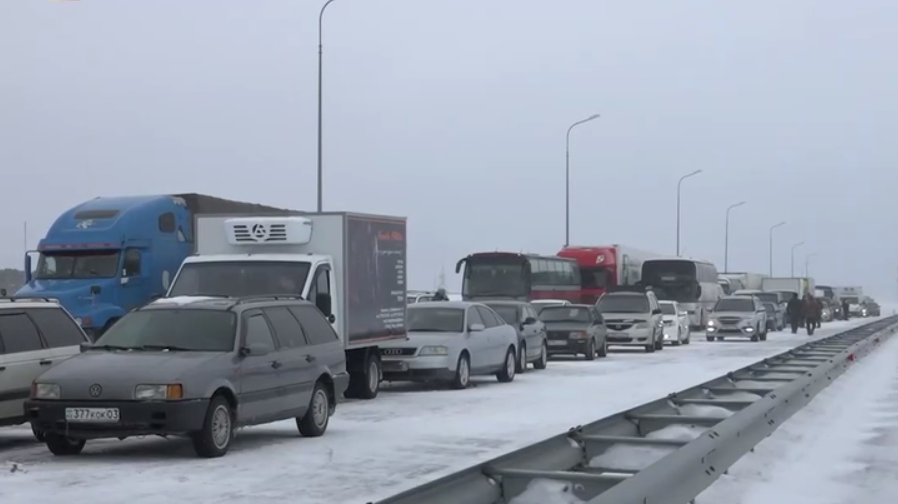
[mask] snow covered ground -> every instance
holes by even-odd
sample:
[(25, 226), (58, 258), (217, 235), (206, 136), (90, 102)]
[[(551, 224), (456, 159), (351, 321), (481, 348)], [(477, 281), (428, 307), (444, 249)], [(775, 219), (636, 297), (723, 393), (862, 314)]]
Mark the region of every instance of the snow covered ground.
[(697, 504), (892, 504), (898, 501), (898, 335), (888, 340), (877, 350), (862, 359), (759, 445), (697, 499)]
[[(651, 355), (640, 352), (612, 353), (607, 359), (552, 361), (546, 371), (530, 371), (505, 385), (488, 378), (480, 379), (472, 390), (426, 390), (418, 386), (393, 386), (374, 401), (341, 403), (326, 435), (317, 439), (300, 438), (292, 421), (242, 430), (228, 456), (213, 460), (196, 459), (188, 441), (155, 438), (90, 442), (81, 457), (53, 458), (42, 445), (32, 442), (28, 428), (0, 429), (0, 503), (56, 504), (63, 494), (67, 504), (139, 504), (213, 502), (231, 503), (358, 504), (384, 497), (599, 418), (627, 409), (710, 379), (810, 340), (805, 334), (771, 333), (768, 342), (706, 342), (701, 334), (694, 335), (692, 346), (669, 348)], [(826, 323), (814, 338), (830, 335), (872, 320)]]

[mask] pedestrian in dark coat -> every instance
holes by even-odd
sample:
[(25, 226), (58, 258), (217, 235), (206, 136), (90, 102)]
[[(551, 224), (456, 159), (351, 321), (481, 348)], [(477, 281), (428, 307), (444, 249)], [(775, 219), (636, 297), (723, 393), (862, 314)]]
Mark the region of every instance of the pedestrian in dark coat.
[(813, 335), (817, 326), (818, 306), (816, 299), (811, 294), (807, 294), (803, 304), (803, 314), (805, 321), (805, 326), (807, 331), (807, 335), (809, 336)]
[(802, 317), (802, 304), (796, 292), (791, 300), (789, 300), (786, 311), (786, 315), (790, 322), (791, 329), (793, 334), (796, 334)]
[(816, 320), (817, 328), (821, 328), (822, 324), (822, 320), (823, 302), (821, 299), (817, 298), (816, 300), (817, 306), (817, 311)]

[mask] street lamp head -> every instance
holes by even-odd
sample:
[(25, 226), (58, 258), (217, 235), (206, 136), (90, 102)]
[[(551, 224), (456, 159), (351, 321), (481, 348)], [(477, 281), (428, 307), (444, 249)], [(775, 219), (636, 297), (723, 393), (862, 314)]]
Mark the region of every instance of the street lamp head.
[(698, 174), (702, 173), (703, 170), (702, 169), (698, 169), (688, 175), (689, 176), (697, 175)]
[(778, 223), (770, 228), (773, 229), (774, 229), (782, 226), (786, 224), (786, 221), (781, 221), (783, 222)]
[(594, 114), (590, 116), (585, 120), (589, 121), (600, 118), (601, 117), (600, 114)]

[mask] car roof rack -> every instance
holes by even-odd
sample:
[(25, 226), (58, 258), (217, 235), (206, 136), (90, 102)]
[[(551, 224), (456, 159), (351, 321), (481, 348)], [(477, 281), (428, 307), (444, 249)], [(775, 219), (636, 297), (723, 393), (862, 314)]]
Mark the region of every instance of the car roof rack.
[(43, 297), (11, 296), (4, 296), (0, 298), (0, 302), (4, 302), (13, 303), (17, 302), (38, 303), (42, 302), (49, 303), (59, 304), (59, 300), (57, 298)]
[(610, 286), (606, 287), (606, 293), (620, 292), (645, 293), (652, 290), (651, 287), (639, 284), (635, 285), (620, 285)]
[(237, 305), (248, 303), (267, 301), (294, 300), (305, 300), (301, 295), (277, 294), (268, 294), (266, 295), (260, 295), (244, 296), (233, 298), (236, 306)]

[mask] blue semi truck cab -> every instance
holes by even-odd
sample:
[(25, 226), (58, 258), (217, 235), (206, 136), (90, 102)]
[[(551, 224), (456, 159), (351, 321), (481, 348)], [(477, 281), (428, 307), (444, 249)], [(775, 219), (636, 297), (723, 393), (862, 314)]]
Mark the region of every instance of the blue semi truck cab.
[[(26, 283), (15, 296), (55, 298), (75, 317), (94, 340), (127, 312), (165, 294), (182, 261), (194, 251), (194, 222), (197, 215), (226, 215), (230, 214), (281, 215), (291, 211), (255, 204), (229, 200), (198, 194), (164, 195), (96, 198), (69, 209), (56, 219), (36, 249), (25, 256)], [(36, 266), (32, 260), (36, 254)]]

